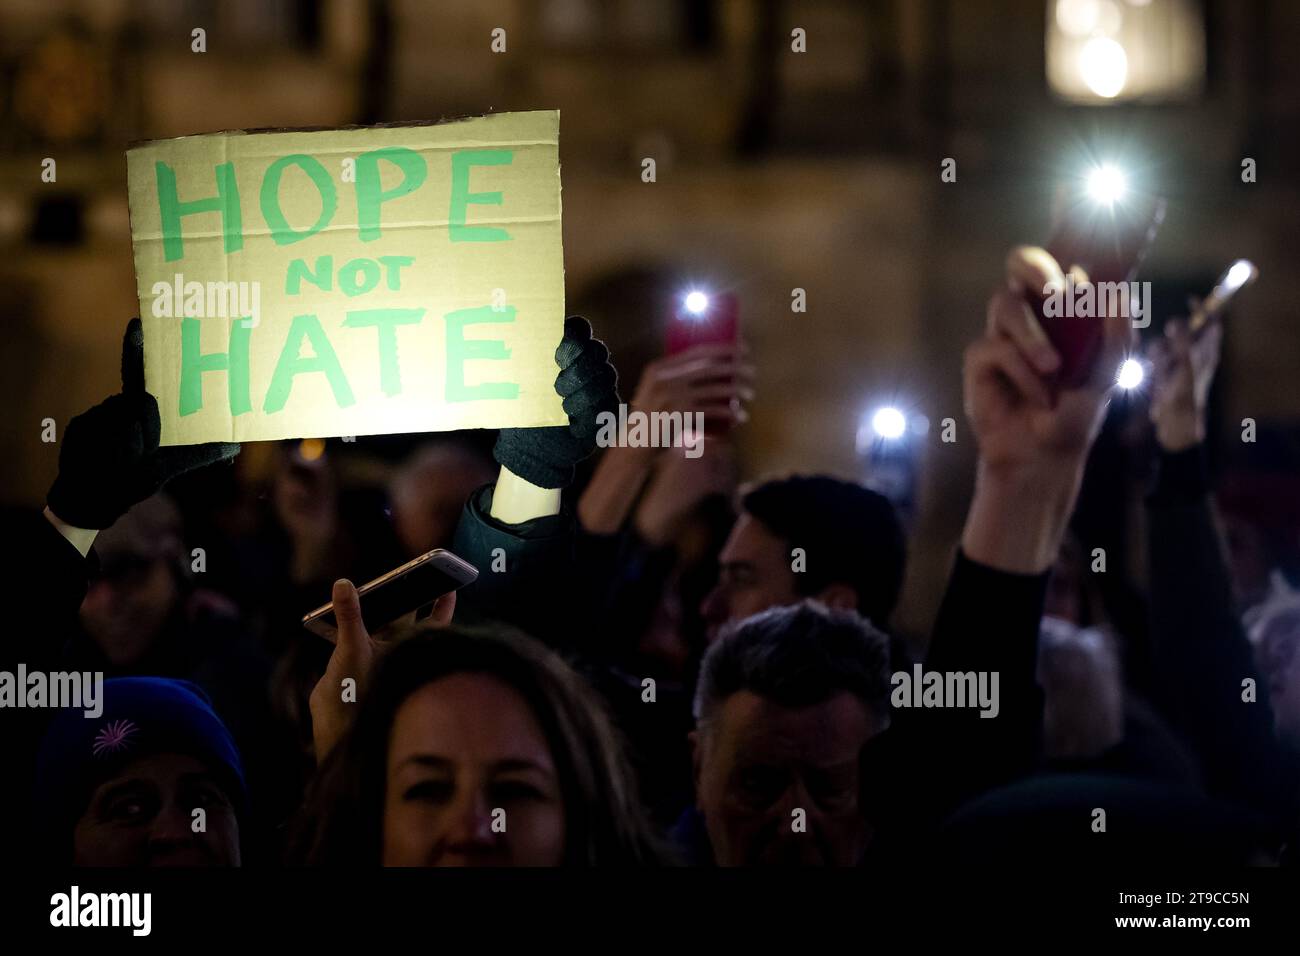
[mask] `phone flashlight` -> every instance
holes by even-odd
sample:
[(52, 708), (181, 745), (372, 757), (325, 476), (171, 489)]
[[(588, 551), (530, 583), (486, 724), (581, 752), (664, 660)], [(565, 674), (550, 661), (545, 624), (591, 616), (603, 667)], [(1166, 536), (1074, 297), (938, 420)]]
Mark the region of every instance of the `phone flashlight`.
[[(1096, 291), (1113, 290), (1118, 297), (1118, 286), (1131, 283), (1164, 218), (1165, 204), (1163, 198), (1131, 186), (1127, 174), (1117, 165), (1108, 161), (1088, 167), (1072, 189), (1061, 195), (1064, 200), (1056, 211), (1052, 233), (1046, 247), (1065, 272), (1076, 266), (1084, 271)], [(1079, 314), (1071, 307), (1047, 316), (1046, 295), (1033, 297), (1030, 302), (1043, 329), (1060, 355), (1061, 364), (1056, 375), (1055, 388), (1076, 388), (1086, 383), (1101, 352), (1104, 315)], [(1132, 303), (1131, 295), (1118, 301)]]
[(1210, 293), (1189, 319), (1189, 331), (1194, 334), (1198, 332), (1220, 312), (1236, 294), (1258, 278), (1259, 268), (1248, 259), (1238, 259), (1223, 273)]
[(862, 480), (866, 487), (883, 495), (893, 503), (904, 523), (909, 525), (915, 509), (923, 443), (912, 438), (926, 434), (929, 427), (929, 420), (917, 411), (905, 409), (898, 404), (888, 403), (865, 409), (859, 419), (855, 444), (862, 470)]
[(1146, 368), (1141, 360), (1134, 358), (1128, 358), (1121, 365), (1117, 374), (1116, 384), (1120, 389), (1128, 391), (1140, 387), (1145, 379), (1146, 375)]
[(1094, 202), (1110, 206), (1123, 199), (1127, 193), (1127, 179), (1122, 171), (1112, 164), (1104, 164), (1095, 168), (1088, 174), (1086, 182), (1087, 193)]
[(668, 354), (676, 354), (697, 345), (734, 343), (739, 337), (739, 307), (736, 295), (729, 292), (708, 292), (694, 287), (679, 297), (666, 329), (666, 350)]
[(905, 415), (898, 409), (892, 406), (884, 406), (875, 411), (871, 419), (872, 430), (877, 437), (886, 440), (895, 440), (902, 437), (905, 433), (907, 424)]

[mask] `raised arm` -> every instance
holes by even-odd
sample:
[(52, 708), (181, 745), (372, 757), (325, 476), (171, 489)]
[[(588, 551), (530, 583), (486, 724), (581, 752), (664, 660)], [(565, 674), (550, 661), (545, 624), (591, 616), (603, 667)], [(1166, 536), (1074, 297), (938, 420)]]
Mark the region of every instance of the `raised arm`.
[(967, 348), (964, 365), (964, 408), (979, 449), (975, 489), (950, 583), (937, 618), (924, 668), (929, 671), (997, 674), (996, 716), (981, 716), (980, 709), (942, 709), (905, 713), (913, 724), (911, 764), (917, 804), (937, 815), (976, 793), (1031, 769), (1036, 760), (1043, 700), (1035, 678), (1037, 645), (1048, 571), (1056, 557), (1075, 502), (1088, 452), (1101, 426), (1111, 387), (1132, 335), (1126, 317), (1101, 317), (1103, 346), (1090, 380), (1078, 389), (1055, 390), (1051, 379), (1060, 359), (1028, 305), (1028, 297), (1064, 280), (1059, 265), (1042, 249), (1018, 248), (1007, 259), (1006, 285), (991, 297), (984, 336)]
[[(1159, 451), (1156, 482), (1147, 501), (1150, 595), (1157, 684), (1163, 710), (1199, 753), (1209, 788), (1218, 795), (1249, 801), (1259, 806), (1279, 808), (1297, 795), (1280, 784), (1282, 765), (1274, 736), (1266, 683), (1258, 674), (1233, 596), (1224, 550), (1213, 512), (1204, 455), (1206, 399), (1218, 362), (1222, 330), (1216, 322), (1194, 337), (1182, 321), (1172, 320), (1166, 326), (1166, 337), (1152, 346), (1153, 392), (1150, 412)], [(1247, 682), (1253, 682), (1253, 694), (1247, 692)]]
[(566, 319), (565, 334), (555, 354), (559, 370), (555, 386), (570, 421), (567, 426), (503, 429), (493, 452), (501, 468), (497, 482), (472, 494), (456, 530), (452, 550), (479, 568), (479, 578), (461, 592), (463, 610), (513, 623), (551, 644), (568, 645), (576, 639), (574, 608), (585, 603), (584, 583), (575, 568), (573, 519), (562, 509), (561, 492), (573, 481), (576, 464), (595, 452), (600, 413), (617, 410), (617, 376), (604, 343), (592, 337), (591, 325), (580, 316)]
[[(683, 352), (654, 361), (647, 366), (633, 396), (630, 410), (652, 415), (656, 413), (702, 413), (707, 425), (736, 425), (746, 420), (745, 404), (753, 399), (754, 370), (740, 343), (697, 345)], [(606, 450), (577, 505), (578, 521), (587, 534), (612, 535), (622, 531), (663, 451), (652, 447), (618, 447)], [(683, 454), (679, 448), (670, 453)]]
[(10, 530), (11, 553), (2, 596), (23, 620), (15, 622), (2, 655), (5, 662), (23, 660), (30, 665), (57, 654), (85, 594), (89, 566), (87, 558), (98, 532), (110, 526), (131, 507), (161, 489), (171, 479), (196, 467), (231, 458), (239, 452), (240, 445), (227, 443), (161, 448), (160, 417), (156, 399), (144, 389), (143, 336), (139, 319), (131, 319), (124, 334), (121, 357), (122, 391), (75, 417), (66, 425), (60, 445), (58, 474), (50, 489), (43, 515)]

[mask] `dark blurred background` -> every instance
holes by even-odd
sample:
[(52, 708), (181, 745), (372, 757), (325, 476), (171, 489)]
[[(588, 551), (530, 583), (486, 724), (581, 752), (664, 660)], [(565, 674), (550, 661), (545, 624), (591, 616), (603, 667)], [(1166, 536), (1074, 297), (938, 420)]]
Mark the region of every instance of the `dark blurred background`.
[[(1273, 512), (1251, 517), (1294, 543), (1295, 422), (1300, 418), (1300, 329), (1287, 294), (1299, 240), (1300, 4), (1280, 0), (221, 0), (6, 0), (0, 3), (0, 215), (0, 395), (4, 403), (0, 504), (38, 504), (55, 471), (58, 445), (41, 442), (43, 419), (59, 423), (117, 388), (119, 339), (135, 303), (123, 149), (131, 141), (234, 128), (326, 126), (409, 121), (519, 109), (560, 108), (568, 309), (587, 313), (612, 348), (629, 393), (642, 364), (661, 350), (666, 298), (692, 282), (736, 291), (759, 369), (759, 397), (738, 439), (747, 476), (798, 469), (861, 475), (855, 437), (864, 414), (884, 400), (929, 419), (931, 430), (921, 442), (920, 510), (902, 622), (916, 628), (941, 585), (968, 491), (973, 444), (965, 439), (960, 400), (960, 349), (977, 330), (1009, 245), (1045, 240), (1052, 184), (1094, 155), (1120, 149), (1169, 199), (1168, 219), (1145, 269), (1164, 313), (1205, 290), (1234, 257), (1255, 259), (1263, 276), (1230, 315), (1214, 425), (1220, 470), (1248, 512), (1256, 486), (1283, 489)], [(1259, 444), (1242, 446), (1239, 423), (1247, 415), (1259, 422)], [(1127, 538), (1132, 527), (1113, 515), (1094, 535)], [(941, 444), (938, 424), (957, 419), (958, 442)], [(642, 158), (656, 158), (657, 182), (641, 181)], [(44, 158), (57, 160), (57, 182), (41, 181)], [(791, 312), (793, 289), (806, 290), (807, 312)], [(1258, 182), (1242, 183), (1243, 159), (1255, 160)], [(955, 158), (957, 182), (941, 182), (942, 162)], [(506, 53), (491, 51), (493, 29), (506, 30)], [(261, 451), (247, 448), (240, 467), (256, 468)], [(192, 52), (194, 29), (205, 30), (206, 52)], [(804, 30), (806, 53), (791, 50), (793, 30)], [(364, 464), (366, 442), (350, 450)]]

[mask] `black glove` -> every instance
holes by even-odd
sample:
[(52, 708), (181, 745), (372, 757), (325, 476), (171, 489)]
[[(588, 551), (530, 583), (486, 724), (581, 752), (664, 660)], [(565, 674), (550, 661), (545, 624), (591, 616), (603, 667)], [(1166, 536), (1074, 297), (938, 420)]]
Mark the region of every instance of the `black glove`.
[(239, 443), (217, 443), (159, 448), (161, 424), (157, 400), (144, 389), (143, 336), (140, 319), (132, 318), (124, 334), (121, 365), (122, 391), (72, 419), (65, 429), (59, 456), (59, 471), (46, 500), (51, 513), (70, 526), (88, 529), (107, 529), (133, 505), (157, 492), (170, 479), (200, 466), (228, 459), (239, 453)]
[(610, 361), (608, 348), (600, 340), (592, 338), (592, 328), (585, 318), (572, 316), (566, 319), (564, 336), (554, 355), (561, 370), (555, 382), (556, 391), (563, 397), (562, 407), (569, 417), (569, 426), (503, 429), (494, 448), (494, 456), (499, 463), (529, 483), (544, 488), (564, 488), (573, 481), (575, 464), (594, 453), (598, 431), (597, 416), (602, 411), (618, 412), (617, 373)]

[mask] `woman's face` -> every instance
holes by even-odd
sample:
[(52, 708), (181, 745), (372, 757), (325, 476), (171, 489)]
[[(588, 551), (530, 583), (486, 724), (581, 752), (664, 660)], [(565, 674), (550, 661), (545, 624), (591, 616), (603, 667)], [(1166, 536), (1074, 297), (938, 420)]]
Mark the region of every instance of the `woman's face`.
[(411, 694), (397, 711), (389, 737), (383, 823), (383, 864), (387, 866), (553, 866), (562, 863), (565, 843), (564, 806), (548, 742), (526, 700), (510, 686), (486, 674), (463, 673), (440, 678)]

